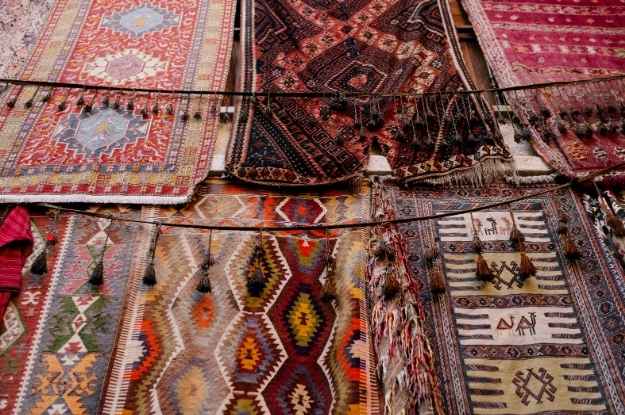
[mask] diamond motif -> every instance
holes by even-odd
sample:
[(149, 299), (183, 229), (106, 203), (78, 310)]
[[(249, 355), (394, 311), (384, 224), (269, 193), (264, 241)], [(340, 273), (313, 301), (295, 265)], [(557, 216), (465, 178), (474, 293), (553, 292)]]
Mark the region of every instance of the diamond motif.
[(203, 413), (203, 405), (206, 400), (210, 399), (209, 386), (209, 382), (206, 378), (202, 369), (196, 366), (191, 366), (185, 370), (175, 385), (176, 389), (175, 391), (177, 399), (173, 401), (179, 406), (177, 412), (187, 414), (198, 414)]
[(259, 312), (265, 310), (272, 302), (282, 287), (291, 276), (290, 272), (274, 238), (266, 235), (263, 239), (263, 249), (260, 258), (260, 265), (265, 282), (264, 287), (259, 296), (250, 296), (247, 289), (247, 281), (260, 272), (259, 263), (256, 259), (255, 252), (258, 248), (257, 238), (253, 237), (241, 243), (227, 265), (226, 272), (231, 277), (230, 282), (234, 296), (241, 309), (250, 312)]
[(311, 298), (310, 293), (300, 292), (287, 314), (287, 317), (292, 336), (295, 338), (295, 344), (300, 347), (308, 347), (313, 339), (321, 323), (321, 319)]
[(277, 206), (276, 211), (282, 218), (289, 222), (305, 224), (317, 223), (323, 219), (327, 211), (319, 199), (315, 198), (295, 198), (287, 197)]
[(300, 415), (329, 413), (329, 404), (332, 400), (332, 395), (325, 377), (318, 366), (313, 366), (301, 364), (286, 364), (272, 380), (268, 387), (262, 392), (269, 409), (270, 414), (296, 414)]
[(139, 37), (147, 33), (159, 31), (170, 27), (177, 26), (180, 19), (178, 16), (167, 10), (160, 9), (150, 5), (144, 5), (109, 16), (103, 18), (101, 26), (109, 28), (114, 31), (130, 34), (134, 37)]
[(143, 52), (137, 49), (127, 49), (116, 53), (107, 55), (96, 59), (85, 66), (85, 72), (94, 77), (113, 83), (139, 81), (154, 76), (167, 69), (167, 64), (159, 59)]
[(92, 116), (84, 118), (77, 113), (71, 113), (65, 118), (60, 121), (52, 137), (59, 142), (67, 144), (69, 148), (92, 155), (98, 156), (103, 153), (110, 153), (116, 149), (122, 149), (126, 144), (135, 142), (147, 136), (149, 123), (141, 118), (128, 113), (120, 113), (111, 109), (94, 110)]
[(217, 354), (224, 377), (232, 384), (235, 390), (252, 392), (257, 390), (268, 381), (286, 359), (286, 355), (266, 316), (239, 314), (234, 322), (223, 337), (217, 350)]

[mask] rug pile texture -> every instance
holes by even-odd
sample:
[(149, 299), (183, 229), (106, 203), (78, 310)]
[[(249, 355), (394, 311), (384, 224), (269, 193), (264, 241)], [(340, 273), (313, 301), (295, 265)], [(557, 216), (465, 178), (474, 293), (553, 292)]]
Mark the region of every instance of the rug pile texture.
[[(258, 413), (286, 414), (301, 413), (377, 413), (377, 387), (372, 373), (365, 302), (366, 232), (360, 231), (319, 233), (287, 232), (282, 233), (226, 232), (166, 228), (159, 239), (156, 252), (158, 284), (152, 288), (133, 287), (129, 296), (104, 399), (106, 412), (211, 414)], [(144, 218), (191, 223), (249, 224), (312, 224), (352, 220), (368, 215), (363, 199), (335, 192), (319, 195), (290, 195), (253, 191), (232, 185), (213, 183), (201, 186), (196, 201), (186, 209), (144, 208)], [(211, 293), (196, 291), (208, 253), (214, 262), (208, 270)], [(265, 283), (258, 296), (250, 296), (246, 282), (263, 269)], [(333, 278), (339, 300), (334, 302), (323, 301), (322, 292), (328, 278)], [(328, 253), (336, 257), (336, 272), (330, 277), (327, 272), (326, 257)], [(260, 245), (263, 253), (259, 263), (255, 260)]]
[[(172, 204), (188, 201), (196, 184), (207, 176), (214, 140), (217, 132), (218, 102), (204, 98), (158, 94), (114, 93), (28, 86), (12, 86), (0, 96), (0, 202), (95, 202)], [(231, 0), (218, 1), (196, 0), (190, 2), (174, 0), (151, 3), (135, 0), (128, 2), (56, 0), (25, 66), (19, 75), (21, 79), (140, 88), (224, 90), (232, 44), (234, 4)], [(183, 113), (194, 114), (199, 110), (202, 120), (191, 117), (185, 123)], [(16, 105), (11, 109), (4, 104), (14, 100)], [(152, 114), (156, 104), (159, 114)]]
[[(430, 285), (428, 270), (434, 268), (444, 273), (446, 292), (434, 295), (425, 295), (427, 322), (447, 412), (457, 414), (620, 413), (624, 411), (624, 380), (622, 374), (625, 326), (622, 316), (623, 304), (622, 272), (605, 258), (580, 199), (568, 191), (529, 198), (512, 206), (515, 224), (524, 235), (526, 251), (536, 268), (536, 274), (523, 282), (519, 274), (520, 256), (509, 240), (513, 223), (510, 211), (505, 207), (458, 215), (400, 226), (401, 230), (408, 242), (409, 261), (425, 292)], [(518, 196), (530, 191), (504, 187), (496, 187), (480, 191), (391, 191), (398, 215), (404, 217), (448, 213), (471, 208), (490, 202), (495, 198)], [(473, 242), (474, 228), (481, 241), (483, 255), (494, 275), (492, 282), (479, 282), (476, 278), (476, 255)], [(558, 220), (565, 215), (568, 219), (568, 232), (582, 257), (578, 260), (569, 260), (565, 255)], [(430, 266), (425, 263), (430, 247), (436, 247), (439, 253)]]
[[(345, 181), (361, 174), (371, 147), (378, 147), (387, 155), (395, 174), (406, 182), (421, 180), (479, 182), (497, 175), (509, 156), (488, 112), (479, 99), (455, 96), (456, 91), (473, 87), (466, 73), (446, 4), (431, 0), (399, 0), (381, 3), (372, 1), (352, 0), (340, 3), (289, 2), (281, 0), (248, 0), (242, 3), (242, 19), (241, 88), (247, 91), (266, 92), (269, 96), (242, 97), (236, 118), (227, 163), (228, 174), (245, 181), (278, 185), (315, 185)], [(317, 92), (330, 94), (327, 98), (292, 98), (272, 94)], [(403, 97), (369, 97), (368, 93), (381, 94), (410, 94)], [(446, 93), (417, 98), (412, 95), (426, 93)]]
[[(623, 52), (625, 11), (622, 3), (616, 0), (590, 1), (565, 0), (526, 1), (462, 0), (463, 4), (472, 22), (485, 55), (500, 86), (505, 87), (526, 84), (608, 77), (625, 73), (625, 56)], [(561, 173), (571, 177), (625, 161), (625, 148), (622, 143), (625, 135), (622, 125), (625, 114), (625, 106), (622, 97), (625, 90), (625, 80), (611, 82), (555, 87), (509, 93), (505, 96), (514, 107), (521, 122), (529, 124), (531, 141), (537, 153)], [(622, 183), (625, 175), (620, 172), (614, 180)], [(552, 112), (545, 117), (545, 109)]]

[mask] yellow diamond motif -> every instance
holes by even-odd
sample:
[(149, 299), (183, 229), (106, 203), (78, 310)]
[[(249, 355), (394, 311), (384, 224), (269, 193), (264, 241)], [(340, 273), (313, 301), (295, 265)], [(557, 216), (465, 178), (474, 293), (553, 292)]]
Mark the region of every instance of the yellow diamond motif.
[(287, 314), (289, 325), (293, 333), (297, 346), (304, 347), (308, 347), (312, 340), (320, 324), (319, 317), (316, 311), (309, 293), (300, 293)]

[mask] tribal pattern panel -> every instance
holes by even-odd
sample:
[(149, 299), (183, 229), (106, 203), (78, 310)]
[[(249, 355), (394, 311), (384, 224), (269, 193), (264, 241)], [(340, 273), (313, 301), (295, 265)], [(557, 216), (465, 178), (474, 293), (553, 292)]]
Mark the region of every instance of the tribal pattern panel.
[[(625, 7), (620, 0), (529, 0), (523, 1), (461, 0), (472, 22), (485, 55), (500, 86), (505, 87), (526, 84), (585, 79), (625, 74), (625, 33), (622, 28), (625, 17)], [(621, 144), (625, 134), (625, 130), (620, 129), (624, 113), (618, 114), (625, 84), (621, 81), (590, 85), (578, 85), (519, 92), (507, 95), (508, 101), (514, 104), (521, 120), (531, 123), (531, 141), (537, 153), (556, 169), (569, 176), (623, 162), (625, 158), (625, 147)], [(547, 123), (531, 121), (533, 113), (538, 114), (545, 107), (553, 113)], [(577, 135), (576, 126), (583, 127)], [(607, 110), (614, 104), (616, 111)], [(584, 133), (588, 125), (592, 130)], [(616, 129), (609, 127), (614, 122)], [(607, 129), (601, 124), (609, 124)], [(564, 112), (564, 116), (556, 116)]]
[[(245, 281), (257, 270), (253, 258), (259, 239), (255, 233), (179, 230), (164, 230), (159, 240), (156, 255), (157, 285), (152, 288), (135, 287), (127, 303), (127, 313), (117, 343), (117, 351), (104, 399), (106, 412), (167, 413), (280, 414), (377, 413), (377, 387), (370, 371), (368, 330), (364, 298), (365, 235), (359, 231), (326, 234), (321, 233), (288, 232), (263, 235), (262, 242), (266, 282), (258, 298), (249, 295)], [(203, 184), (194, 203), (183, 209), (146, 208), (144, 218), (191, 223), (247, 224), (312, 224), (347, 221), (367, 214), (363, 201), (358, 197), (337, 193), (293, 196), (255, 191), (221, 183)], [(342, 301), (332, 304), (321, 300), (321, 287), (325, 280), (326, 248), (337, 257), (336, 289)], [(209, 239), (213, 264), (208, 271), (212, 292), (203, 294), (196, 290), (200, 277), (198, 271), (207, 254)]]
[[(396, 175), (407, 182), (457, 175), (470, 170), (477, 170), (483, 161), (490, 164), (510, 158), (498, 137), (490, 134), (489, 116), (475, 122), (480, 134), (457, 135), (450, 119), (457, 116), (461, 105), (467, 114), (477, 109), (474, 102), (443, 99), (417, 103), (415, 99), (368, 98), (367, 93), (384, 94), (438, 92), (454, 93), (470, 83), (456, 67), (462, 65), (459, 48), (449, 48), (457, 40), (446, 26), (447, 11), (434, 0), (393, 0), (380, 2), (356, 0), (335, 4), (311, 1), (248, 0), (242, 3), (242, 86), (244, 90), (274, 93), (323, 92), (334, 96), (330, 98), (297, 99), (281, 96), (243, 97), (240, 102), (229, 150), (227, 168), (230, 174), (245, 181), (281, 185), (312, 185), (345, 181), (361, 173), (370, 148), (377, 142), (387, 155)], [(424, 116), (426, 107), (430, 122), (427, 133), (411, 129), (406, 116)], [(341, 94), (363, 94), (358, 98), (341, 98)], [(376, 116), (383, 126), (372, 121)]]
[[(623, 411), (624, 380), (619, 368), (623, 365), (623, 334), (625, 330), (624, 306), (622, 292), (615, 284), (623, 275), (615, 274), (600, 253), (592, 228), (584, 216), (581, 204), (571, 192), (531, 198), (514, 204), (512, 212), (518, 228), (525, 236), (526, 250), (538, 272), (523, 283), (519, 274), (520, 256), (509, 240), (513, 222), (509, 210), (497, 208), (473, 213), (450, 216), (434, 221), (401, 226), (408, 239), (411, 265), (426, 287), (429, 283), (424, 271), (424, 255), (427, 248), (436, 244), (441, 253), (433, 265), (445, 273), (446, 292), (432, 298), (427, 308), (429, 328), (434, 335), (439, 377), (449, 381), (443, 384), (449, 413), (504, 414), (619, 413)], [(452, 212), (476, 207), (500, 197), (518, 196), (527, 191), (501, 187), (469, 195), (450, 192), (394, 192), (396, 206), (401, 215), (414, 216)], [(566, 258), (557, 232), (559, 215), (566, 215), (576, 244), (583, 256), (579, 261), (571, 262)], [(476, 277), (476, 255), (473, 247), (474, 229), (478, 232), (483, 248), (483, 255), (494, 275), (492, 282), (480, 283)]]
[[(51, 279), (46, 275), (41, 276), (32, 274), (28, 271), (34, 259), (45, 247), (45, 235), (49, 230), (55, 233), (57, 226), (62, 233), (66, 228), (67, 216), (59, 217), (58, 224), (54, 222), (47, 216), (35, 211), (30, 211), (31, 225), (34, 240), (33, 253), (25, 265), (23, 275), (23, 287), (19, 294), (14, 296), (0, 324), (0, 380), (0, 414), (11, 414), (16, 405), (20, 386), (23, 382), (28, 358), (31, 352), (38, 342), (38, 338), (35, 334), (43, 313), (45, 300), (49, 294), (50, 284)], [(50, 265), (56, 262), (58, 255), (58, 249), (50, 249), (48, 259)], [(56, 234), (57, 238), (62, 239), (63, 234)]]
[[(99, 412), (101, 395), (107, 374), (120, 319), (129, 277), (132, 273), (133, 259), (127, 252), (142, 252), (146, 241), (136, 227), (83, 216), (72, 216), (60, 222), (64, 229), (56, 248), (58, 252), (49, 266), (49, 274), (45, 276), (47, 291), (23, 290), (18, 300), (35, 304), (31, 312), (37, 312), (36, 324), (27, 324), (28, 333), (24, 333), (28, 351), (21, 351), (22, 362), (15, 364), (23, 370), (23, 378), (12, 387), (18, 387), (13, 413), (45, 414), (52, 413), (90, 414)], [(104, 255), (104, 283), (99, 287), (92, 286), (88, 281), (93, 267), (102, 254), (102, 247), (106, 244), (107, 248)], [(121, 214), (116, 208), (109, 214)]]
[[(195, 185), (207, 176), (213, 144), (217, 131), (217, 102), (212, 100), (164, 95), (143, 95), (13, 86), (0, 97), (0, 105), (16, 98), (14, 109), (3, 105), (0, 117), (0, 200), (14, 202), (62, 201), (171, 204), (185, 202), (191, 195)], [(233, 28), (234, 2), (227, 0), (160, 1), (156, 3), (139, 0), (112, 2), (104, 0), (57, 0), (21, 78), (84, 84), (165, 89), (224, 89), (230, 57)], [(203, 119), (184, 122), (183, 113), (200, 111)], [(47, 94), (51, 94), (47, 102), (41, 99)]]

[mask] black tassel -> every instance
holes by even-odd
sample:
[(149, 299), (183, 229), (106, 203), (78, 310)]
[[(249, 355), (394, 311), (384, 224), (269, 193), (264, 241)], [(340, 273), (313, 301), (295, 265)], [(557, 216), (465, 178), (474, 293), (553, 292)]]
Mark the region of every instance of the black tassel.
[(151, 109), (153, 115), (158, 115), (160, 110), (158, 103), (154, 103), (152, 107), (152, 111)]
[(13, 109), (15, 107), (17, 100), (16, 98), (11, 98), (6, 102), (6, 106), (11, 109)]
[(131, 112), (134, 111), (134, 107), (135, 108), (133, 100), (131, 100), (133, 99), (129, 100), (126, 106), (127, 111)]
[(78, 106), (79, 107), (84, 105), (85, 103), (84, 97), (81, 95), (76, 102), (76, 106)]
[(185, 110), (182, 114), (181, 118), (183, 122), (187, 122), (188, 121), (190, 117), (188, 112), (186, 111)]
[(93, 108), (92, 104), (86, 104), (84, 107), (83, 112), (87, 114), (89, 114), (91, 113)]
[(174, 114), (174, 110), (172, 105), (171, 104), (167, 104), (166, 107), (166, 111), (167, 115), (173, 116)]
[(141, 110), (140, 114), (144, 120), (147, 120), (149, 118), (149, 114), (148, 110), (147, 105)]
[(24, 107), (27, 109), (28, 109), (32, 108), (34, 101), (34, 96), (24, 103)]
[(46, 249), (44, 249), (36, 258), (32, 264), (30, 270), (31, 274), (38, 275), (43, 275), (48, 273), (47, 260)]
[(202, 120), (202, 116), (200, 111), (196, 111), (193, 116), (193, 118), (197, 121), (198, 121)]
[(51, 98), (51, 94), (49, 92), (45, 94), (44, 95), (41, 99), (41, 101), (45, 103), (49, 102)]
[(146, 268), (143, 278), (143, 284), (150, 286), (153, 286), (157, 284), (157, 280), (156, 275), (155, 268), (153, 260), (150, 262)]
[(196, 288), (197, 291), (201, 293), (211, 293), (212, 289), (209, 277), (208, 275), (204, 275), (200, 280)]
[(113, 109), (117, 111), (118, 110), (121, 108), (121, 103), (119, 98), (117, 97), (114, 102), (113, 105)]
[(94, 269), (93, 270), (89, 279), (90, 284), (95, 286), (99, 286), (103, 284), (103, 279), (104, 275), (103, 274), (104, 272), (102, 259), (100, 259), (95, 265)]
[(321, 298), (323, 302), (329, 303), (337, 299), (337, 295), (335, 281), (335, 265), (334, 258), (331, 257), (327, 259), (326, 270), (326, 279), (324, 284), (322, 287), (322, 293)]
[(107, 96), (105, 96), (102, 101), (102, 105), (104, 108), (108, 108), (110, 104), (110, 98)]
[(65, 111), (65, 110), (67, 107), (66, 100), (63, 100), (58, 104), (57, 109), (60, 112)]
[(266, 283), (263, 274), (257, 271), (251, 278), (247, 280), (247, 285), (246, 283), (248, 294), (253, 297), (260, 297), (265, 287)]

